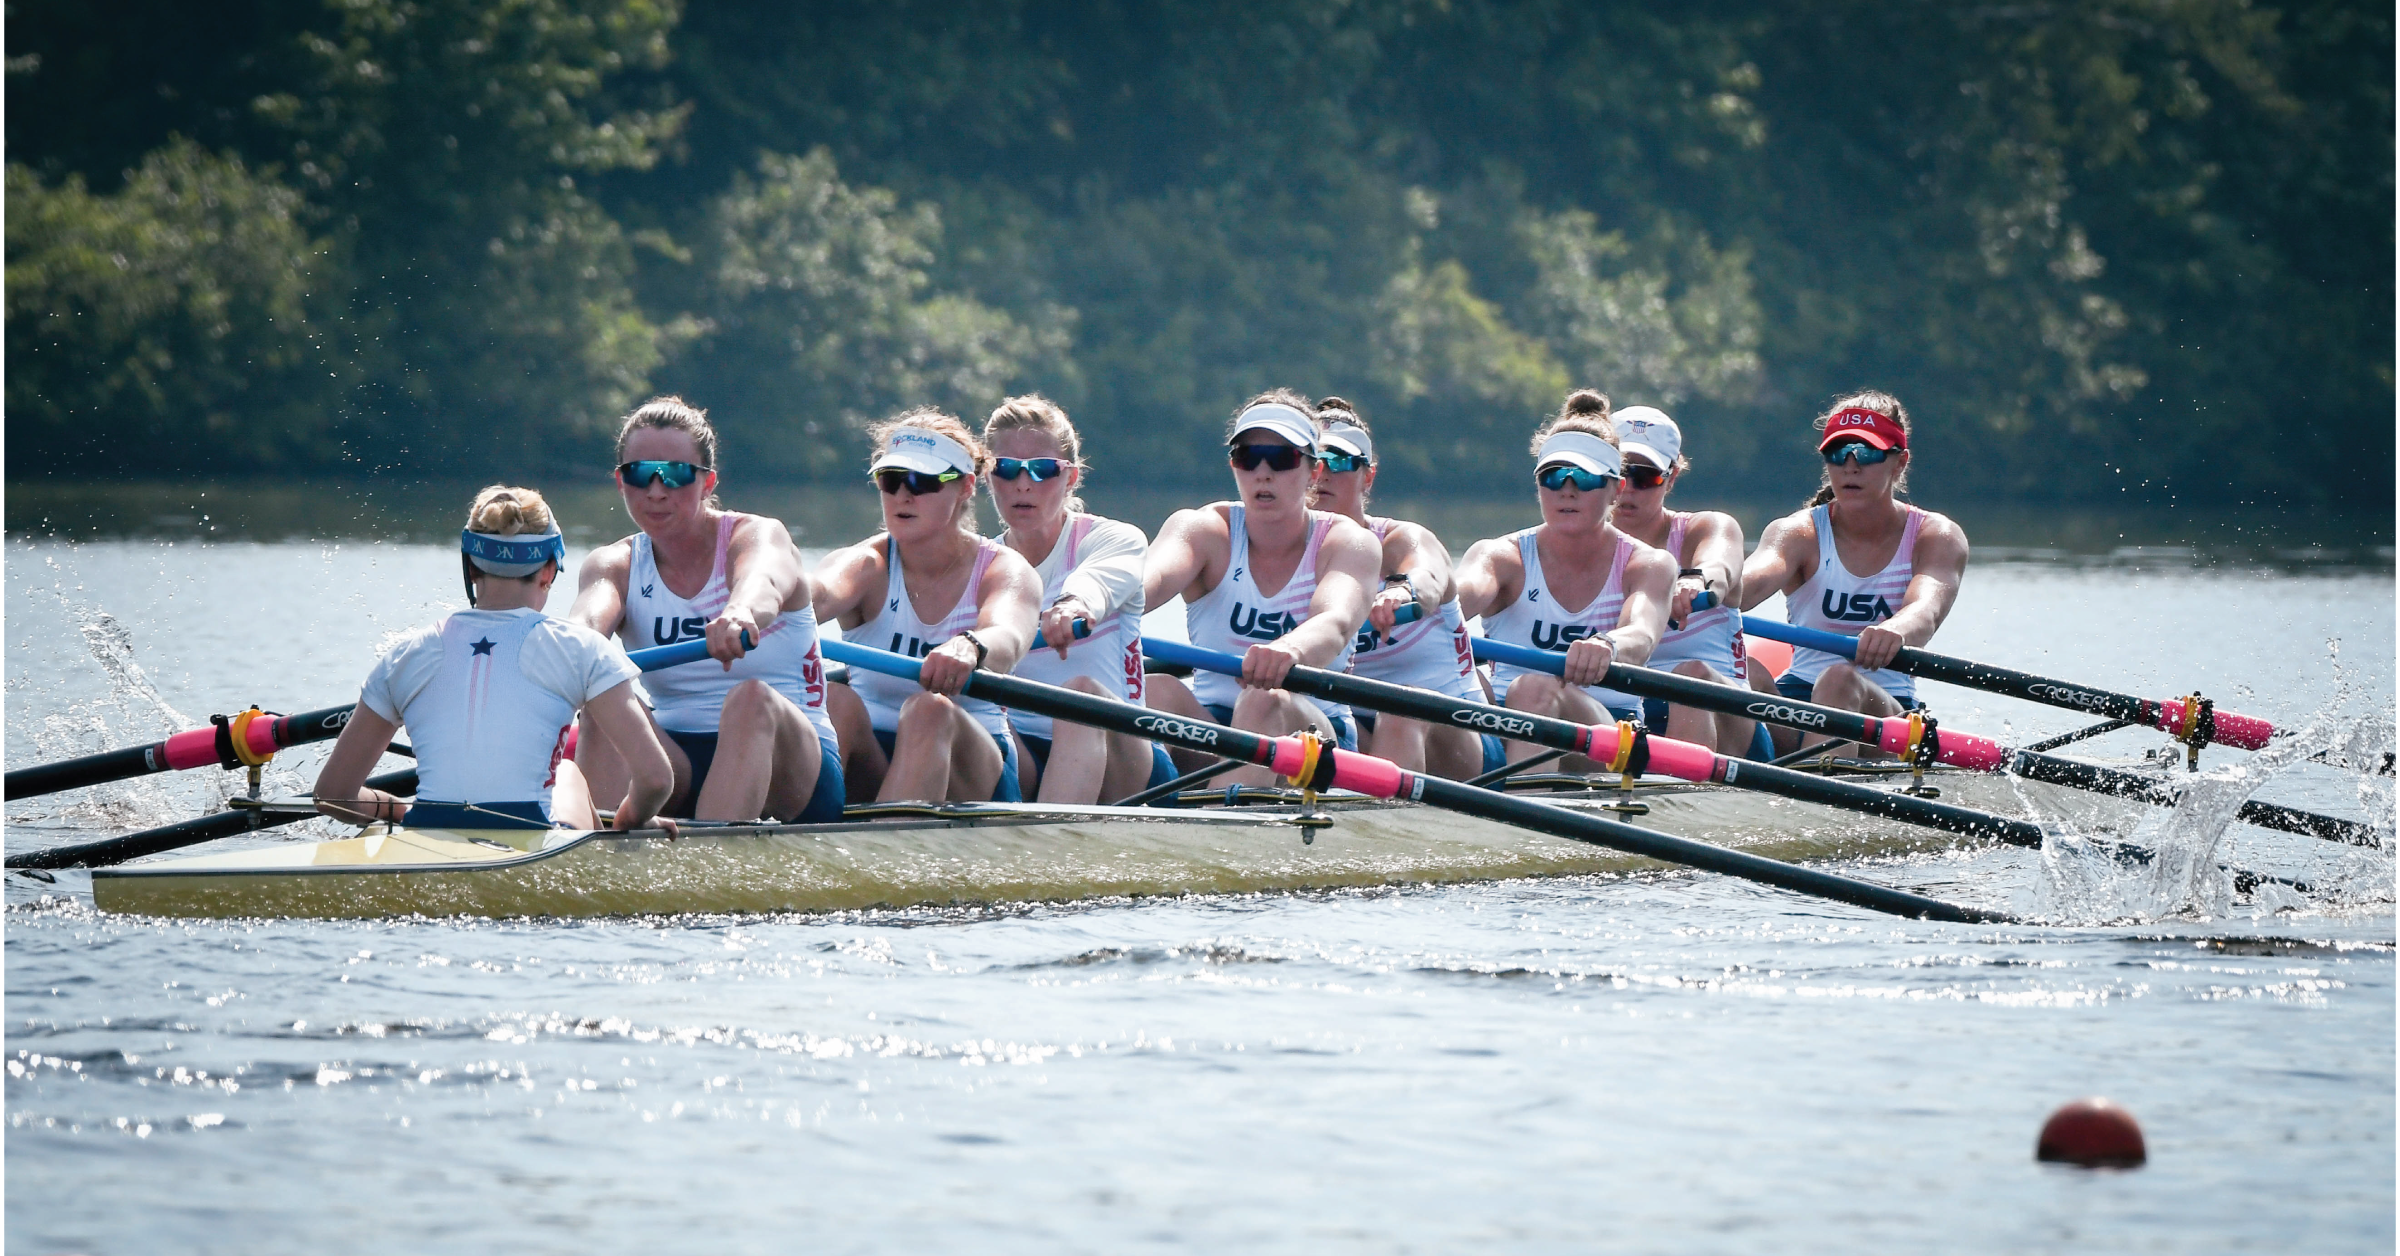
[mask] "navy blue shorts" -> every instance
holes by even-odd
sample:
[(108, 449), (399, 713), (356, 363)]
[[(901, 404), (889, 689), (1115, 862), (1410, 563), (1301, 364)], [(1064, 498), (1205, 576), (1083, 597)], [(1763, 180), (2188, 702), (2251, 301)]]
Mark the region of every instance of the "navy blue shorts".
[[(831, 823), (841, 821), (845, 794), (845, 786), (839, 752), (820, 735), (821, 766), (820, 773), (808, 802), (795, 823)], [(696, 802), (709, 774), (718, 745), (719, 734), (683, 732), (662, 729), (684, 752), (691, 765), (690, 791), (685, 801), (685, 816)]]
[[(1012, 736), (1002, 736), (994, 738), (1003, 758), (1003, 769), (994, 786), (990, 801), (1014, 803), (1023, 801), (1018, 769), (1018, 762), (1015, 744), (1016, 738)], [(896, 743), (896, 733), (878, 729), (873, 733), (888, 759), (893, 754)]]
[[(1814, 682), (1799, 679), (1788, 672), (1776, 678), (1775, 687), (1782, 696), (1795, 701), (1807, 703), (1813, 703)], [(1914, 711), (1922, 708), (1923, 703), (1913, 698), (1899, 698), (1895, 696), (1903, 711)]]
[[(1328, 717), (1334, 725), (1337, 749), (1356, 752), (1358, 747), (1356, 728), (1350, 717), (1343, 715), (1335, 715), (1329, 713)], [(1213, 704), (1204, 704), (1215, 722), (1227, 726), (1232, 726), (1232, 707)]]
[[(1165, 749), (1156, 743), (1151, 743), (1152, 770), (1145, 788), (1156, 786), (1174, 778), (1177, 772)], [(1018, 737), (1022, 740), (1037, 772), (1046, 776), (1053, 743), (1052, 739), (1027, 736), (1020, 733)]]
[(408, 808), (403, 822), (407, 827), (425, 829), (501, 830), (526, 829), (545, 830), (558, 827), (550, 817), (546, 803), (528, 801), (473, 804), (415, 800)]

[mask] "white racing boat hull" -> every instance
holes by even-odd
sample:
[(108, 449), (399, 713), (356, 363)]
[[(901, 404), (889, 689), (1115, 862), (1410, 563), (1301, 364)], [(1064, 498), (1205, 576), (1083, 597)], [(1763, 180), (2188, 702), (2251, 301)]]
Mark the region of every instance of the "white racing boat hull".
[[(1639, 871), (1661, 866), (1646, 859), (1422, 806), (1329, 796), (1320, 806), (1321, 827), (1302, 827), (1298, 807), (1120, 808), (998, 804), (888, 805), (856, 809), (842, 824), (688, 827), (678, 839), (606, 832), (409, 830), (175, 857), (93, 871), (92, 897), (104, 911), (168, 916), (356, 918), (405, 916), (572, 917), (690, 913), (808, 912), (1204, 893), (1264, 892)], [(1966, 838), (1721, 788), (1662, 784), (1637, 791), (1650, 812), (1639, 823), (1785, 860), (1853, 857), (1946, 846)], [(1610, 800), (1614, 791), (1560, 795), (1562, 804), (1589, 809)]]

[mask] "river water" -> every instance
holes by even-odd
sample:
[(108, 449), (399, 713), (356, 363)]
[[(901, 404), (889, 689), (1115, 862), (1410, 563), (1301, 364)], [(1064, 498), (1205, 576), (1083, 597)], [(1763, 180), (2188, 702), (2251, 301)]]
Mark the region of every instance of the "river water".
[[(2213, 856), (2312, 880), (2315, 893), (2236, 901), (2092, 875), (2067, 853), (1940, 845), (1835, 870), (2060, 922), (1995, 928), (1910, 923), (1698, 874), (810, 916), (585, 921), (196, 922), (97, 915), (84, 878), (8, 878), (6, 925), (7, 1243), (16, 1252), (423, 1250), (1024, 1250), (2233, 1251), (2390, 1252), (2394, 1243), (2394, 924), (2390, 857), (2236, 827)], [(156, 735), (253, 702), (293, 711), (350, 697), (383, 639), (457, 602), (455, 554), (418, 544), (11, 539), (6, 550), (6, 757), (11, 768)], [(2390, 745), (2395, 586), (2388, 550), (2348, 565), (2150, 552), (1979, 563), (1939, 644), (1945, 650), (2141, 693), (2207, 692), (2226, 705), (2381, 749)], [(232, 776), (210, 772), (9, 805), (10, 852), (177, 819), (222, 797)], [(2091, 1093), (2125, 1104), (2146, 1126), (2151, 1164), (2124, 1174), (2037, 1166), (2031, 1148), (2049, 1109)], [(2391, 824), (2390, 791), (2305, 763), (2221, 788)], [(2068, 713), (1932, 686), (1945, 722), (2019, 742), (2076, 726)], [(2160, 812), (2143, 833), (2162, 847), (2221, 840), (2203, 817)], [(2097, 757), (2137, 756), (2163, 739), (2125, 731), (2088, 744)], [(307, 748), (277, 761), (276, 785), (303, 789), (321, 755)], [(2220, 749), (2203, 766), (2227, 778), (2256, 763)]]

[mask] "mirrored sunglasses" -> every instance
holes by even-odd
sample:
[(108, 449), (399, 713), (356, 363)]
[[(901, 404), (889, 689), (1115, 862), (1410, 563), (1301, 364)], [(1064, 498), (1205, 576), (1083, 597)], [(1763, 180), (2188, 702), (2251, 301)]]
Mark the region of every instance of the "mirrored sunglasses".
[(622, 462), (615, 470), (621, 482), (632, 487), (641, 488), (656, 480), (669, 489), (681, 489), (694, 483), (700, 475), (713, 469), (683, 461), (651, 460)]
[(871, 473), (871, 477), (886, 495), (897, 495), (904, 487), (911, 495), (924, 496), (939, 492), (944, 486), (963, 477), (963, 473), (955, 470), (944, 471), (938, 474), (928, 474), (900, 468), (885, 468)]
[(1538, 472), (1536, 481), (1545, 489), (1560, 490), (1571, 484), (1580, 491), (1587, 492), (1595, 491), (1613, 481), (1615, 477), (1592, 473), (1567, 465), (1559, 464), (1547, 467)]
[(1843, 442), (1823, 452), (1824, 459), (1828, 464), (1838, 466), (1846, 460), (1854, 460), (1859, 466), (1870, 466), (1882, 463), (1890, 456), (1891, 451), (1878, 448), (1864, 441)]
[(1313, 456), (1330, 473), (1342, 473), (1365, 468), (1371, 465), (1367, 459), (1359, 455), (1335, 452), (1319, 452)]
[(1057, 478), (1062, 474), (1066, 464), (1060, 458), (1041, 458), (1026, 460), (1010, 458), (997, 458), (992, 471), (1000, 479), (1014, 481), (1022, 474), (1030, 474), (1035, 483)]

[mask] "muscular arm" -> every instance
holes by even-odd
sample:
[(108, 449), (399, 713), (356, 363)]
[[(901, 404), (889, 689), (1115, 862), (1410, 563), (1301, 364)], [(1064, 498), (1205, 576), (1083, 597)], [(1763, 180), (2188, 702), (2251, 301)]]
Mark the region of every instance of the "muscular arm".
[(1679, 623), (1689, 616), (1691, 598), (1699, 591), (1690, 587), (1693, 583), (1704, 583), (1706, 588), (1716, 593), (1721, 604), (1740, 607), (1744, 573), (1743, 533), (1738, 521), (1721, 512), (1704, 512), (1694, 517), (1691, 527), (1691, 565), (1705, 573), (1696, 580), (1677, 579), (1669, 619)]
[(614, 809), (613, 827), (618, 830), (631, 830), (648, 826), (669, 797), (673, 784), (672, 767), (645, 710), (636, 696), (634, 684), (628, 680), (596, 696), (586, 703), (583, 713), (623, 758), (628, 772), (628, 792)]
[(325, 763), (314, 788), (314, 797), (320, 813), (349, 823), (360, 824), (401, 819), (406, 809), (406, 801), (382, 791), (365, 788), (364, 781), (401, 726), (384, 719), (362, 702), (353, 708), (352, 714)]
[[(1041, 588), (1039, 578), (1021, 556), (1005, 548), (995, 556), (984, 574), (980, 588), (975, 636), (985, 647), (980, 666), (989, 671), (1005, 674), (1012, 671), (1030, 649)], [(919, 682), (925, 691), (956, 697), (978, 665), (978, 650), (961, 634), (935, 648), (923, 660)]]
[(1383, 548), (1372, 532), (1346, 520), (1338, 521), (1319, 546), (1317, 557), (1317, 582), (1305, 621), (1279, 639), (1252, 647), (1246, 652), (1241, 680), (1247, 688), (1278, 688), (1296, 663), (1325, 668), (1339, 658), (1365, 619), (1369, 595), (1379, 579)]
[(1920, 528), (1914, 559), (1913, 574), (1899, 609), (1885, 622), (1860, 630), (1855, 661), (1860, 667), (1875, 668), (1887, 666), (1902, 646), (1921, 646), (1930, 641), (1953, 607), (1969, 558), (1969, 544), (1961, 528), (1943, 515), (1929, 514)]
[(1230, 540), (1225, 517), (1211, 507), (1180, 511), (1171, 516), (1147, 550), (1143, 566), (1144, 607), (1154, 610), (1169, 600), (1193, 592), (1205, 573), (1211, 553), (1230, 553)]
[(1515, 543), (1505, 539), (1486, 539), (1472, 546), (1455, 570), (1453, 580), (1462, 619), (1493, 614), (1513, 604), (1521, 594), (1524, 576), (1521, 556)]
[(1617, 626), (1606, 635), (1614, 642), (1614, 661), (1635, 665), (1646, 663), (1662, 635), (1677, 568), (1675, 558), (1664, 551), (1644, 548), (1627, 561), (1622, 580), (1624, 597)]
[(871, 542), (833, 551), (819, 565), (811, 581), (812, 603), (819, 624), (837, 624), (844, 628), (854, 628), (866, 622), (868, 605), (872, 599), (881, 597), (886, 580), (882, 560)]
[[(1413, 599), (1423, 615), (1431, 616), (1455, 591), (1449, 557), (1436, 536), (1421, 525), (1402, 522), (1382, 541), (1382, 569), (1372, 593), (1367, 617), (1379, 631), (1389, 633), (1396, 627), (1396, 613)], [(1410, 586), (1381, 584), (1384, 576), (1411, 575)]]
[(1747, 612), (1777, 593), (1788, 593), (1798, 588), (1812, 573), (1804, 558), (1814, 556), (1814, 534), (1807, 524), (1807, 512), (1777, 519), (1768, 525), (1757, 548), (1743, 565), (1739, 583), (1739, 608)]
[(710, 655), (720, 660), (727, 670), (763, 637), (763, 629), (786, 609), (810, 603), (810, 588), (803, 561), (788, 532), (779, 521), (753, 515), (743, 519), (736, 528), (727, 548), (728, 601), (723, 611), (707, 626)]
[(566, 618), (606, 637), (615, 636), (623, 623), (631, 557), (630, 542), (621, 541), (598, 549), (588, 555), (579, 568), (577, 595)]

